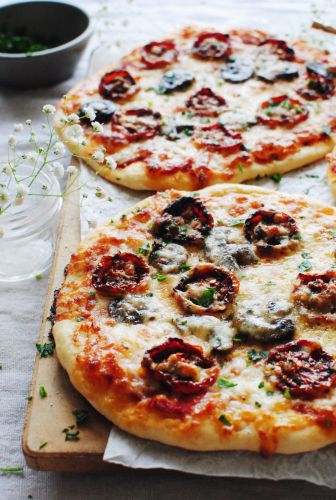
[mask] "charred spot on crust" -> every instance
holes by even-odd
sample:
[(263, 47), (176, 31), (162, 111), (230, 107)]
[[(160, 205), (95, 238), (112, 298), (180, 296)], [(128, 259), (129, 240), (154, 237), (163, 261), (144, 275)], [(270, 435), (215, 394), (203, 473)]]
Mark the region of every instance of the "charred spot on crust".
[(296, 99), (291, 98), (286, 95), (280, 95), (282, 96), (274, 97), (260, 104), (257, 114), (258, 121), (271, 128), (282, 126), (292, 127), (307, 119), (309, 114), (308, 110), (301, 102)]
[(174, 293), (185, 309), (199, 314), (205, 314), (211, 312), (223, 312), (228, 313), (237, 294), (239, 289), (239, 281), (232, 273), (222, 268), (217, 267), (212, 264), (199, 264), (192, 269), (187, 276), (183, 277), (174, 289)]
[[(85, 103), (79, 108), (78, 113), (81, 122), (88, 125), (91, 125), (92, 121), (96, 121), (102, 124), (108, 123), (112, 118), (117, 109), (117, 107), (113, 102), (101, 99), (102, 100), (90, 101)], [(95, 114), (94, 120), (90, 120), (90, 119), (87, 115), (88, 109), (92, 109)]]
[(111, 125), (113, 137), (116, 142), (136, 142), (152, 138), (160, 132), (160, 121), (161, 117), (160, 113), (151, 110), (146, 108), (138, 108), (136, 109), (129, 109), (116, 113), (113, 118)]
[(186, 243), (203, 244), (204, 237), (208, 235), (213, 226), (213, 218), (204, 205), (201, 200), (188, 196), (183, 196), (172, 201), (163, 211), (161, 216), (154, 222), (152, 231), (154, 235), (159, 237), (167, 241), (182, 242)]
[(306, 86), (297, 90), (300, 95), (307, 100), (315, 100), (321, 98), (326, 99), (333, 95), (335, 87), (332, 73), (328, 71), (327, 67), (323, 63), (314, 62), (306, 64), (307, 78), (307, 82)]
[(54, 325), (56, 316), (56, 309), (57, 299), (60, 292), (60, 289), (55, 289), (53, 293), (53, 300), (50, 309), (49, 315), (46, 319), (50, 322), (52, 326)]
[(141, 52), (141, 60), (145, 66), (149, 69), (157, 69), (166, 67), (173, 63), (177, 61), (178, 56), (178, 52), (175, 45), (173, 41), (164, 41), (162, 42), (152, 42), (144, 46)]
[(217, 152), (227, 156), (236, 152), (240, 151), (243, 145), (242, 141), (242, 137), (240, 133), (234, 132), (227, 129), (220, 123), (216, 123), (206, 127), (202, 127), (196, 130), (193, 139), (196, 146), (213, 152)]
[(215, 32), (213, 33), (204, 33), (200, 34), (194, 43), (192, 47), (192, 54), (197, 57), (206, 60), (224, 60), (231, 54), (230, 39), (229, 35), (221, 33)]
[(119, 252), (112, 256), (104, 256), (97, 267), (94, 271), (92, 277), (92, 284), (97, 291), (110, 296), (123, 295), (128, 292), (136, 290), (143, 281), (149, 275), (149, 268), (143, 258), (131, 253), (125, 252)]
[(188, 395), (204, 393), (216, 381), (218, 374), (218, 369), (214, 360), (204, 354), (202, 348), (188, 343), (179, 338), (168, 338), (164, 343), (149, 350), (145, 354), (142, 361), (142, 367), (146, 370), (149, 375), (175, 393)]
[(293, 398), (311, 399), (324, 396), (336, 382), (336, 376), (334, 359), (327, 353), (323, 350), (318, 342), (302, 339), (300, 340), (291, 342), (284, 345), (273, 348), (269, 353), (267, 362), (270, 373), (277, 376), (276, 386), (283, 391), (288, 390)]
[(186, 103), (186, 108), (194, 113), (194, 114), (202, 116), (217, 116), (223, 107), (226, 103), (224, 98), (216, 94), (209, 88), (202, 88), (190, 97), (189, 98)]
[(126, 98), (130, 97), (135, 93), (136, 89), (136, 83), (132, 76), (131, 76), (129, 72), (120, 69), (106, 73), (102, 78), (99, 85), (99, 94), (103, 97), (110, 100), (114, 101), (122, 100)]
[(295, 248), (298, 246), (299, 231), (294, 219), (287, 214), (270, 210), (258, 210), (247, 218), (244, 224), (244, 232), (247, 240), (255, 244), (258, 251), (261, 255), (268, 256), (286, 252)]
[(325, 323), (336, 323), (336, 270), (330, 270), (322, 274), (310, 274), (300, 273), (297, 278), (294, 288), (293, 293), (294, 300), (300, 312), (309, 322), (314, 323), (318, 322)]

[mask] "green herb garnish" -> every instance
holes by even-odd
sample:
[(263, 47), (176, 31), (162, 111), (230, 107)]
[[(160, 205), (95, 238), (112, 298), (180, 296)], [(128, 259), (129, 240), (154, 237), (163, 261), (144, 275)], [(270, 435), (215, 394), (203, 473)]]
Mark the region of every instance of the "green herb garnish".
[(270, 177), (274, 182), (279, 183), (280, 183), (281, 179), (282, 179), (282, 175), (278, 173), (274, 173), (270, 175)]
[(219, 378), (217, 382), (218, 387), (223, 388), (231, 388), (237, 386), (237, 384), (232, 382), (228, 380), (223, 378)]
[(165, 281), (167, 279), (167, 275), (162, 274), (158, 273), (155, 273), (151, 276), (159, 282)]
[(202, 307), (206, 308), (210, 306), (213, 303), (214, 297), (216, 290), (215, 288), (208, 288), (202, 292), (202, 295), (197, 299), (193, 299), (193, 302)]
[(232, 424), (230, 420), (223, 414), (221, 416), (220, 414), (219, 421), (222, 423), (226, 426), (232, 426)]
[(250, 349), (252, 350), (248, 351), (247, 356), (250, 361), (257, 362), (268, 357), (268, 352), (266, 351), (259, 351), (259, 352), (254, 349)]
[(40, 386), (39, 391), (39, 395), (40, 393), (41, 398), (44, 398), (48, 396), (48, 394), (44, 386)]
[(48, 343), (40, 344), (35, 344), (37, 350), (41, 358), (44, 358), (48, 356), (52, 356), (55, 346), (56, 345), (52, 342)]
[(87, 423), (89, 417), (89, 413), (88, 410), (77, 410), (77, 409), (72, 412), (76, 419), (76, 423), (77, 427), (79, 427)]

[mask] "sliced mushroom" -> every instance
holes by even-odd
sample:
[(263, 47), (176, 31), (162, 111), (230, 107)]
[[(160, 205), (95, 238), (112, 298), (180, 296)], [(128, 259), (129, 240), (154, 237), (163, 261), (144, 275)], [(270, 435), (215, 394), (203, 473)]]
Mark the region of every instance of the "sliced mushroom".
[(173, 243), (162, 243), (154, 242), (153, 248), (149, 257), (149, 262), (165, 274), (180, 272), (183, 266), (187, 262), (188, 256), (187, 252), (183, 246)]
[(267, 300), (265, 301), (256, 299), (242, 302), (237, 306), (234, 322), (238, 332), (255, 340), (264, 342), (273, 341), (282, 341), (291, 339), (295, 330), (295, 326), (291, 317), (292, 305), (288, 302), (284, 300)]
[(178, 318), (175, 322), (177, 328), (184, 334), (189, 334), (194, 335), (204, 340), (209, 342), (211, 349), (219, 351), (225, 351), (231, 349), (233, 346), (233, 338), (235, 334), (235, 330), (231, 327), (229, 323), (225, 321), (221, 321), (217, 318), (212, 316), (189, 316)]

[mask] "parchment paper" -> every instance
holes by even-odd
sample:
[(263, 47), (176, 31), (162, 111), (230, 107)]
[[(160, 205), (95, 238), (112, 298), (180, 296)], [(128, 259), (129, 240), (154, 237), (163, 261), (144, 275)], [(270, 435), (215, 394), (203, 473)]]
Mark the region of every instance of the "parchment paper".
[[(309, 2), (282, 2), (278, 4), (270, 1), (241, 1), (232, 2), (223, 0), (201, 1), (184, 0), (182, 4), (177, 0), (166, 2), (153, 7), (153, 2), (144, 0), (134, 4), (125, 2), (125, 13), (111, 24), (111, 36), (91, 55), (90, 74), (101, 68), (118, 60), (122, 54), (141, 43), (163, 35), (187, 23), (209, 24), (223, 29), (233, 26), (258, 27), (280, 35), (292, 36), (299, 35), (318, 45), (322, 44), (334, 51), (336, 47), (336, 36), (308, 31), (312, 19), (319, 20), (328, 24), (336, 24), (336, 3), (320, 1), (318, 5), (318, 12), (313, 13)], [(286, 456), (276, 455), (269, 459), (265, 459), (256, 454), (247, 452), (191, 452), (134, 437), (112, 426), (103, 460), (134, 468), (150, 469), (154, 468), (171, 469), (197, 474), (212, 476), (231, 476), (276, 479), (302, 479), (321, 485), (336, 488), (336, 444), (315, 452)], [(84, 235), (89, 228), (121, 212), (152, 193), (146, 192), (138, 192), (116, 186), (96, 177), (93, 172), (83, 165), (81, 175), (84, 186), (81, 193), (85, 196), (81, 211), (82, 231)], [(287, 174), (277, 184), (268, 178), (249, 183), (255, 184), (290, 193), (301, 193), (330, 204), (335, 204), (327, 184), (325, 170), (326, 164), (324, 160)], [(98, 185), (104, 189), (106, 196), (103, 201), (95, 196), (95, 190)]]

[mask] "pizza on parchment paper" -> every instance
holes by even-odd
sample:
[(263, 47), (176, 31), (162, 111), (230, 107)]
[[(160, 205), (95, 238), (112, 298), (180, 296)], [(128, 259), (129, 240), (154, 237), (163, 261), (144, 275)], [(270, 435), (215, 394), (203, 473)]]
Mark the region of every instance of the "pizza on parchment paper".
[(53, 329), (58, 359), (68, 373), (72, 384), (100, 412), (122, 429), (141, 437), (192, 450), (253, 450), (268, 455), (276, 452), (288, 454), (314, 450), (336, 441), (336, 267), (336, 209), (304, 198), (251, 186), (222, 184), (191, 193), (172, 190), (155, 194), (88, 235), (71, 259), (65, 280), (56, 300), (56, 319)]
[[(104, 70), (74, 88), (59, 105), (55, 123), (57, 131), (73, 153), (87, 158), (87, 163), (108, 180), (131, 188), (160, 190), (171, 188), (191, 190), (222, 182), (237, 183), (260, 176), (290, 171), (323, 157), (331, 151), (336, 135), (336, 101), (334, 83), (335, 62), (328, 52), (311, 48), (303, 41), (289, 42), (272, 38), (268, 34), (255, 30), (234, 30), (224, 33), (192, 27), (188, 27), (162, 41), (153, 42), (135, 50), (121, 60), (120, 64)], [(78, 127), (65, 123), (69, 115), (75, 113), (80, 115), (85, 135), (78, 134)], [(92, 114), (87, 114), (88, 107), (95, 111), (95, 120), (103, 126), (94, 132), (91, 126)], [(106, 157), (103, 163), (93, 154), (98, 149), (104, 149)]]

